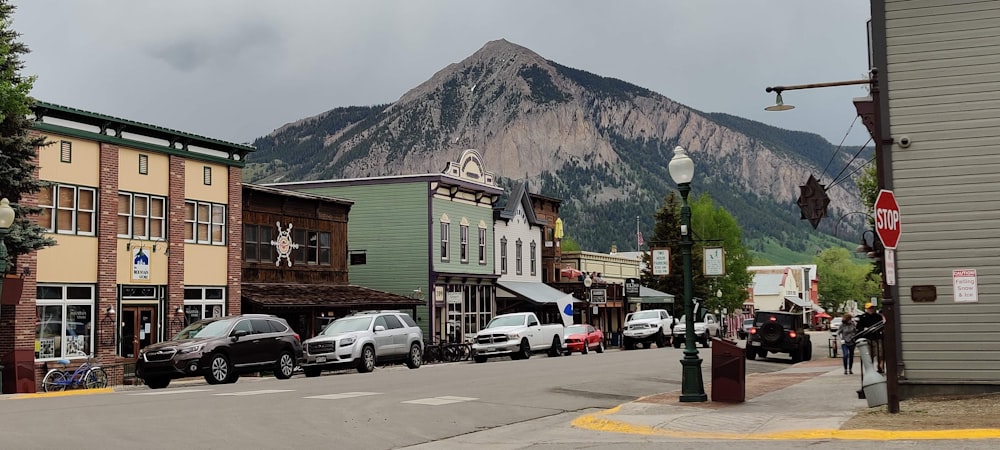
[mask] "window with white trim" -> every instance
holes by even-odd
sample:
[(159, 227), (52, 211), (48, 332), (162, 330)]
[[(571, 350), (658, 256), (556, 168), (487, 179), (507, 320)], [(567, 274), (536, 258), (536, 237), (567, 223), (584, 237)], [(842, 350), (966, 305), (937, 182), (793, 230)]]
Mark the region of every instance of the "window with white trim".
[(166, 198), (162, 197), (135, 193), (119, 192), (118, 199), (118, 210), (117, 233), (118, 237), (144, 239), (165, 239), (166, 234), (165, 225)]
[(536, 276), (537, 272), (537, 260), (536, 255), (537, 249), (537, 245), (535, 241), (530, 242), (530, 276)]
[(501, 256), (500, 254), (501, 261), (501, 274), (506, 274), (508, 270), (508, 265), (507, 258), (508, 254), (507, 249), (507, 241), (506, 237), (501, 237)]
[(95, 235), (96, 205), (97, 192), (95, 188), (55, 183), (49, 186), (41, 188), (38, 194), (38, 205), (42, 210), (38, 216), (38, 224), (47, 231), (62, 234)]
[(481, 222), (480, 226), (478, 230), (478, 261), (480, 265), (486, 265), (486, 243), (487, 235), (485, 225)]
[(93, 285), (61, 285), (39, 284), (36, 288), (36, 327), (35, 360), (50, 360), (62, 358), (83, 358), (93, 352), (95, 328), (94, 317), (95, 289)]
[(449, 247), (450, 223), (446, 214), (441, 217), (440, 230), (440, 253), (441, 261), (448, 261), (450, 256), (449, 253)]
[(185, 200), (185, 242), (216, 245), (225, 245), (226, 227), (226, 206), (215, 203)]
[(185, 326), (196, 321), (207, 318), (220, 317), (225, 315), (225, 293), (226, 291), (224, 287), (184, 287), (184, 312)]
[(469, 259), (469, 226), (466, 224), (460, 224), (460, 261), (463, 263), (467, 263)]
[(520, 238), (516, 241), (515, 248), (515, 253), (516, 275), (522, 275), (523, 271), (522, 269), (523, 255), (523, 244)]

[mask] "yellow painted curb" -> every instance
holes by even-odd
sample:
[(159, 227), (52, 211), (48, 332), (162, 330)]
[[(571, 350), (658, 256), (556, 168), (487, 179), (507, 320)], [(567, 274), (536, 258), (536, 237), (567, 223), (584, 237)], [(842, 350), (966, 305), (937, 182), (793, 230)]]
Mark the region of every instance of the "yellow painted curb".
[(63, 397), (68, 396), (102, 394), (114, 392), (113, 388), (94, 388), (92, 389), (77, 389), (54, 392), (47, 392), (28, 394), (18, 394), (11, 398), (12, 400), (21, 399), (42, 398)]
[(727, 433), (723, 432), (709, 433), (674, 430), (669, 430), (643, 425), (631, 424), (602, 417), (618, 411), (620, 406), (599, 413), (581, 416), (571, 422), (574, 427), (596, 431), (695, 439), (750, 440), (814, 440), (818, 439), (847, 440), (967, 440), (1000, 439), (1000, 429), (972, 429), (893, 431), (865, 429), (853, 430), (837, 430), (833, 429), (817, 430), (801, 430), (765, 433)]

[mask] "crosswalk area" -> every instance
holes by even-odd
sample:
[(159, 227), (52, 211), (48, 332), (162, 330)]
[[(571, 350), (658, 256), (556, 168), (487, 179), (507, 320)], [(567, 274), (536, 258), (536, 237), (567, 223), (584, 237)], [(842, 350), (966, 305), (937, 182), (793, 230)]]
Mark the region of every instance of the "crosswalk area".
[[(273, 389), (255, 390), (235, 392), (213, 393), (213, 389), (167, 389), (145, 392), (135, 392), (126, 394), (132, 396), (161, 396), (198, 393), (207, 393), (213, 396), (234, 396), (243, 397), (296, 392), (295, 390), (285, 389)], [(401, 400), (399, 403), (430, 406), (439, 406), (480, 400), (477, 398), (454, 396), (440, 396), (424, 398)], [(327, 400), (340, 400), (367, 396), (384, 395), (383, 393), (373, 392), (343, 392), (329, 394), (305, 396), (304, 399)]]

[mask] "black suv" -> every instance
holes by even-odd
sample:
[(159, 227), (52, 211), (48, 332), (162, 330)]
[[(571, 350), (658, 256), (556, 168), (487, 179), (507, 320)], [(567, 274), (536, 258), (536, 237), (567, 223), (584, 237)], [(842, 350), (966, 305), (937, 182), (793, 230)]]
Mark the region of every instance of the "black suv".
[(759, 311), (755, 314), (753, 326), (749, 330), (745, 354), (747, 359), (753, 360), (757, 357), (765, 358), (768, 352), (777, 353), (788, 353), (791, 357), (793, 362), (808, 361), (812, 356), (812, 344), (809, 336), (805, 331), (802, 314), (776, 311)]
[(244, 315), (210, 318), (195, 322), (181, 330), (172, 340), (149, 345), (140, 351), (135, 372), (152, 390), (167, 387), (172, 379), (200, 375), (210, 384), (234, 383), (242, 373), (271, 371), (279, 379), (289, 379), (302, 357), (302, 347), (299, 335), (292, 330), (284, 319), (264, 314), (248, 314)]

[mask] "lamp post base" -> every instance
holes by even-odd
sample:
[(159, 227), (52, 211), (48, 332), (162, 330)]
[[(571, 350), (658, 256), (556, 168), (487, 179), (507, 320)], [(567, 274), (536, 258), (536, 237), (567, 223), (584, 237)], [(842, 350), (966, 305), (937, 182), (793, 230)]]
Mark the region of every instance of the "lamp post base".
[(704, 402), (708, 400), (706, 392), (705, 394), (701, 368), (702, 359), (697, 357), (691, 358), (686, 357), (680, 361), (682, 365), (682, 389), (679, 402)]

